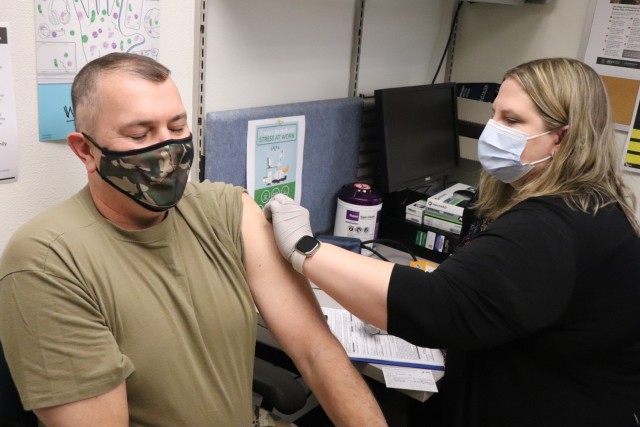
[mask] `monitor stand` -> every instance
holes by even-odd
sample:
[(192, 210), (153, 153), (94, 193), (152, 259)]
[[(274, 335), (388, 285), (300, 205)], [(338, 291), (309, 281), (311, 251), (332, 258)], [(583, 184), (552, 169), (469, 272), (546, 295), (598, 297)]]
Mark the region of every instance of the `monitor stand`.
[(395, 217), (404, 218), (406, 206), (407, 206), (417, 201), (422, 199), (426, 200), (431, 194), (416, 191), (408, 189), (398, 191), (384, 194), (382, 208), (383, 213)]

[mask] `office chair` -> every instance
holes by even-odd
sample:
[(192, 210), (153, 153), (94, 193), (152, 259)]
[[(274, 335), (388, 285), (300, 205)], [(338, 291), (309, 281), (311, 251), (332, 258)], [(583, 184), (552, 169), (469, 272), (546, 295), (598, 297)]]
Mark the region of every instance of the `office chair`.
[(1, 345), (0, 346), (0, 427), (37, 427), (37, 418), (33, 412), (24, 410), (22, 405), (16, 388), (8, 368)]
[[(283, 414), (291, 414), (301, 409), (306, 403), (306, 390), (289, 372), (282, 368), (256, 357), (254, 366), (253, 389), (263, 398), (260, 406), (269, 411), (277, 410)], [(24, 410), (4, 356), (1, 344), (0, 346), (0, 427), (38, 427), (37, 418), (33, 412)]]
[(290, 415), (300, 410), (305, 406), (307, 399), (307, 392), (303, 386), (292, 376), (290, 372), (283, 368), (256, 357), (254, 361), (253, 391), (262, 396), (261, 407), (269, 411), (273, 411), (274, 409), (283, 414)]

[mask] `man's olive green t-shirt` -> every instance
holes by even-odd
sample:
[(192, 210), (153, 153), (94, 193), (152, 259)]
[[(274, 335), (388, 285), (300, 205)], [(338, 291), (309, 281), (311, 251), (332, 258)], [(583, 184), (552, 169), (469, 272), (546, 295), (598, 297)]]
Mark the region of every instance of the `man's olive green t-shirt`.
[(256, 331), (256, 315), (243, 264), (243, 245), (241, 230), (243, 189), (219, 183), (189, 183), (182, 199), (161, 224), (139, 231), (124, 230), (104, 219), (96, 209), (87, 187), (60, 205), (45, 212), (23, 226), (9, 242), (0, 261), (0, 339), (25, 408), (41, 408), (76, 401), (105, 393), (125, 381), (131, 425), (160, 426), (243, 426), (251, 424), (251, 389)]

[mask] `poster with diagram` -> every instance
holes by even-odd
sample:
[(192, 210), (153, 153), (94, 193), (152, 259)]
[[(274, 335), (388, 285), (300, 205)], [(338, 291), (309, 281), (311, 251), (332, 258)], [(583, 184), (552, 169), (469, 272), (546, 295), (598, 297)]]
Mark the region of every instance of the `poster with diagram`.
[(112, 52), (126, 52), (140, 54), (157, 59), (159, 51), (160, 17), (160, 0), (35, 0), (36, 59), (38, 90), (39, 140), (44, 141), (65, 139), (68, 133), (74, 130), (74, 119), (71, 102), (70, 91), (74, 76), (87, 62)]
[(261, 208), (276, 194), (285, 194), (300, 204), (305, 130), (305, 116), (293, 116), (289, 117), (248, 121), (247, 138), (247, 190)]

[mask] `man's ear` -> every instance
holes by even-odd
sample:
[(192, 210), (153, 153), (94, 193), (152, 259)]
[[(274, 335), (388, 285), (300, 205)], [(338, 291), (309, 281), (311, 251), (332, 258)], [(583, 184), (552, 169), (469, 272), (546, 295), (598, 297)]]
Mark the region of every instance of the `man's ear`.
[(91, 173), (97, 170), (99, 159), (95, 156), (91, 150), (91, 146), (82, 133), (78, 132), (70, 132), (67, 137), (67, 141), (69, 146), (76, 155), (85, 165), (87, 172)]

